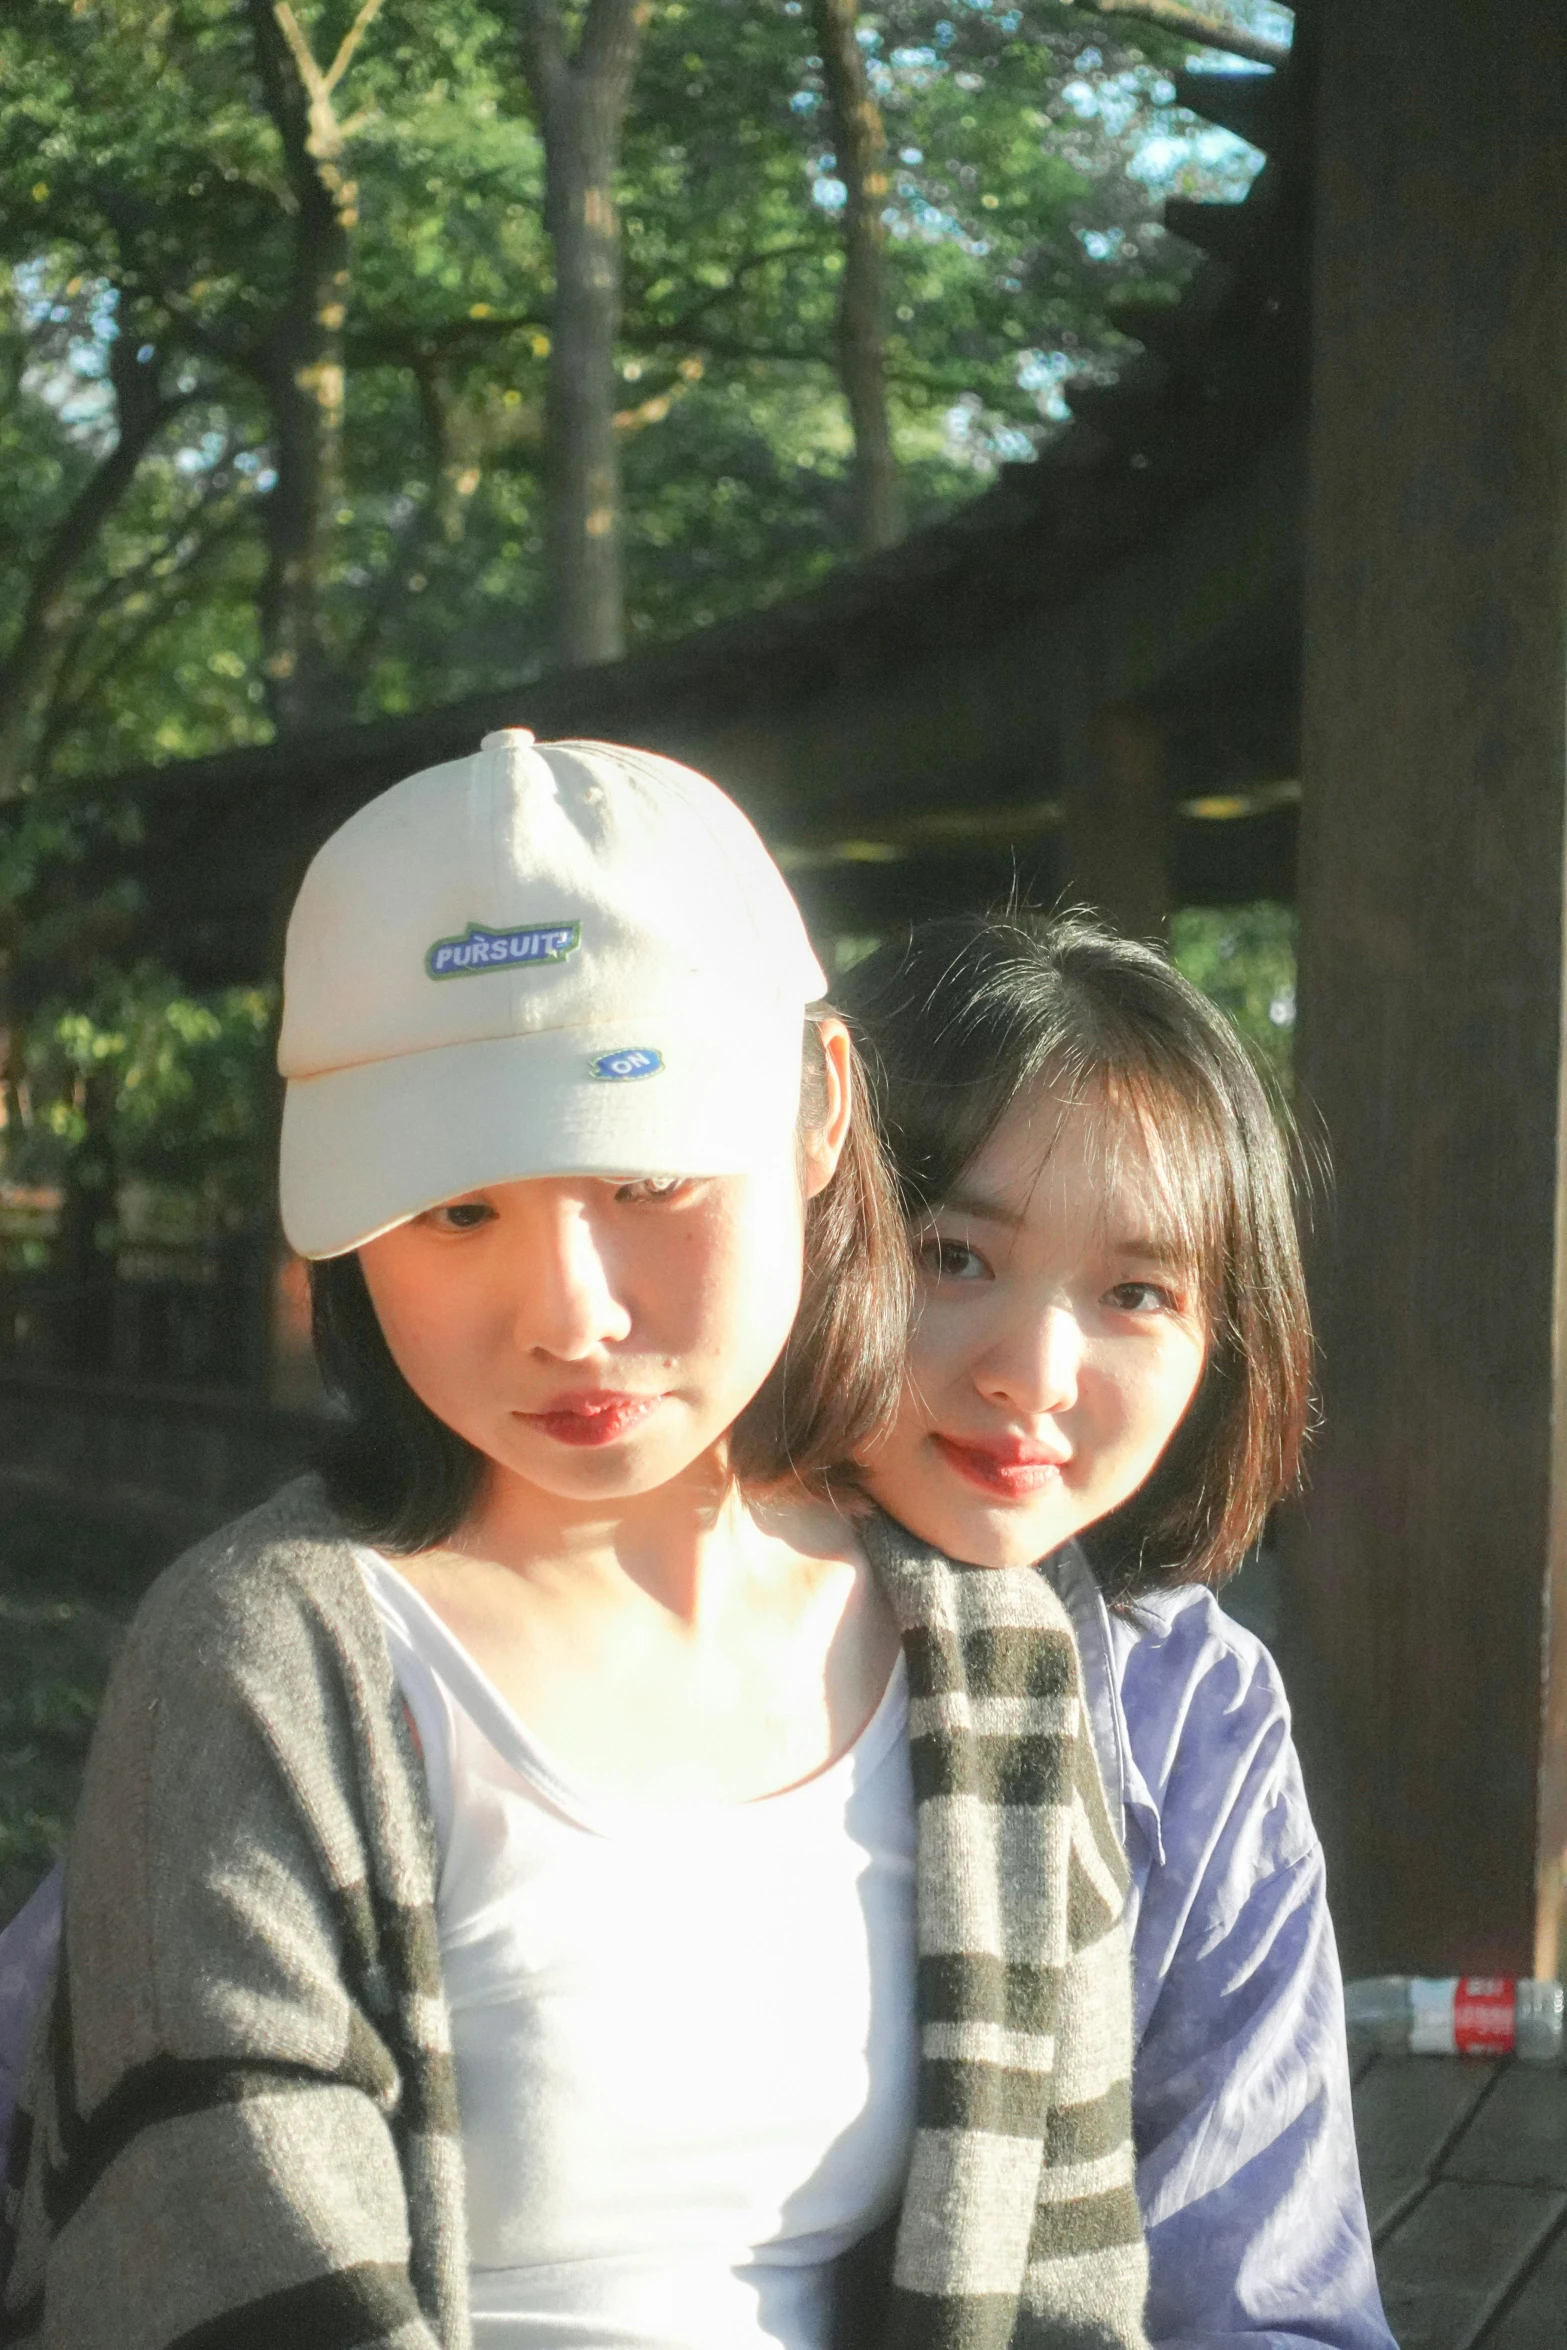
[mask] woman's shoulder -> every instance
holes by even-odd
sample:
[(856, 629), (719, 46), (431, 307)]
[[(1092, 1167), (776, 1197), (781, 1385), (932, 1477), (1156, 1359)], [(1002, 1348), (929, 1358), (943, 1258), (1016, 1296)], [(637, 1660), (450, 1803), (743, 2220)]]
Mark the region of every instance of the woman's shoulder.
[(1146, 1806), (1157, 1816), (1159, 1840), (1166, 1852), (1194, 1835), (1204, 1844), (1226, 1818), (1233, 1827), (1248, 1818), (1253, 1868), (1286, 1865), (1315, 1850), (1316, 1841), (1293, 1741), (1288, 1697), (1276, 1661), (1260, 1635), (1227, 1614), (1209, 1589), (1189, 1586), (1142, 1597), (1108, 1614), (1108, 1643), (1125, 1748), (1128, 1809)]
[(352, 1539), (332, 1509), (319, 1477), (305, 1476), (292, 1482), (253, 1509), (198, 1540), (158, 1575), (138, 1606), (127, 1633), (124, 1652), (148, 1671), (190, 1672), (220, 1661), (260, 1660), (292, 1634), (357, 1646), (373, 1635), (374, 1615), (354, 1560)]
[(1283, 1682), (1272, 1652), (1260, 1635), (1225, 1609), (1211, 1589), (1204, 1585), (1187, 1585), (1137, 1596), (1107, 1611), (1111, 1651), (1120, 1684), (1134, 1683), (1141, 1703), (1159, 1692), (1167, 1705), (1186, 1707), (1195, 1702), (1232, 1711), (1238, 1706), (1288, 1719), (1289, 1708)]
[(110, 1673), (88, 1757), (72, 1855), (93, 1848), (100, 1864), (127, 1817), (161, 1820), (160, 1836), (180, 1836), (220, 1783), (251, 1772), (250, 1800), (264, 1808), (278, 1786), (292, 1790), (278, 1817), (306, 1807), (345, 1850), (352, 1848), (367, 1771), (413, 1836), (418, 1824), (396, 1789), (412, 1772), (413, 1749), (403, 1732), (391, 1656), (352, 1544), (317, 1480), (307, 1478), (204, 1538), (166, 1568), (143, 1599)]

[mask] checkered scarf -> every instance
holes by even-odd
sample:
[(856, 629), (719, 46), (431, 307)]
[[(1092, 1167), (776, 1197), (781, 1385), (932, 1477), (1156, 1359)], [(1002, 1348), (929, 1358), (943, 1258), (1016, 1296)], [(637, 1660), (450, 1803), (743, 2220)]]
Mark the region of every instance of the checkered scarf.
[(1122, 1920), (1128, 1875), (1102, 1790), (1069, 1619), (1049, 1583), (1034, 1569), (996, 1571), (956, 1565), (883, 1517), (862, 1532), (901, 1629), (910, 1685), (910, 1735), (917, 1824), (917, 2004), (920, 2058), (917, 2136), (896, 2239), (888, 2344), (900, 2350), (1111, 2349), (1144, 2344), (1145, 2251), (1135, 2194), (1130, 2095), (1132, 2043), (1129, 1949)]

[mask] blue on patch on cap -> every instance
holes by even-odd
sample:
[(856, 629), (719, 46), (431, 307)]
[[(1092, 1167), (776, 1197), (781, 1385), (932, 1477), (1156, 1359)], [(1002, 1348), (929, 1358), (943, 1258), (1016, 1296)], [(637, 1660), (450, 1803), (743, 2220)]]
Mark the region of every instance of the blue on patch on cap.
[(590, 1074), (598, 1080), (621, 1081), (649, 1077), (664, 1068), (663, 1056), (653, 1048), (624, 1048), (597, 1056), (589, 1064)]
[(460, 937), (437, 940), (427, 951), (424, 968), (432, 979), (443, 980), (502, 967), (559, 962), (575, 951), (580, 943), (580, 923), (571, 922), (500, 930), (471, 922)]

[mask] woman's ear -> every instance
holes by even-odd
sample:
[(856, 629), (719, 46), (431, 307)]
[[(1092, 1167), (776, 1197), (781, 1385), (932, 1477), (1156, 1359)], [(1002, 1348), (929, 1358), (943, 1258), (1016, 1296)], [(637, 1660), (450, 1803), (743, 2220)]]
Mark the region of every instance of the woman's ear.
[(809, 1130), (803, 1140), (805, 1195), (809, 1200), (825, 1189), (837, 1169), (854, 1112), (853, 1055), (848, 1028), (841, 1019), (831, 1015), (816, 1023), (822, 1046), (825, 1105), (822, 1121)]

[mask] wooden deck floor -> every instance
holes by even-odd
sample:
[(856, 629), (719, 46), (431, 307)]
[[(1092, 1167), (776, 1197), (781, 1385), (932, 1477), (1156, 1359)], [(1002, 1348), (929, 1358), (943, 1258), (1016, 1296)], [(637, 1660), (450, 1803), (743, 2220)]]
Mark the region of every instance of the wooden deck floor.
[(1403, 2350), (1567, 2350), (1567, 2071), (1522, 2063), (1367, 2055), (1357, 2057), (1355, 2099), (1361, 2166), (1387, 2317)]

